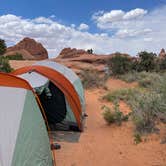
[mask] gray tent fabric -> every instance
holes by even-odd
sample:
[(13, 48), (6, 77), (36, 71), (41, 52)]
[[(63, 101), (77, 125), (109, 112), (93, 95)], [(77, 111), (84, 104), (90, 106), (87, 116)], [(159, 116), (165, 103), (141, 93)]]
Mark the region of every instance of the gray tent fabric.
[(0, 102), (1, 106), (0, 113), (0, 136), (1, 140), (0, 145), (0, 166), (53, 166), (52, 157), (50, 146), (49, 139), (44, 120), (42, 116), (38, 105), (34, 95), (30, 90), (25, 89), (21, 88), (7, 87), (0, 86)]
[(22, 115), (19, 132), (17, 138), (14, 154), (12, 162), (12, 166), (24, 166), (22, 165), (29, 166), (52, 166), (52, 160), (51, 155), (50, 144), (48, 138), (48, 133), (47, 133), (45, 124), (43, 120), (43, 118), (36, 102), (36, 100), (31, 91), (27, 91), (26, 98)]
[(14, 88), (8, 87), (0, 87), (0, 103), (1, 107), (0, 112), (0, 140), (1, 138), (0, 145), (0, 150), (1, 162), (1, 166), (10, 166), (12, 162), (12, 159), (14, 151), (16, 141), (18, 132), (19, 131), (20, 121), (21, 119), (24, 106), (26, 91), (25, 89)]

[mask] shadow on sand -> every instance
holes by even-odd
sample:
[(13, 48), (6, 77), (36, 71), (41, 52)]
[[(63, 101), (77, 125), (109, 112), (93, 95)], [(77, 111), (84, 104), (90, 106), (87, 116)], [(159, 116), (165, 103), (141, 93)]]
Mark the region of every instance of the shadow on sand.
[(68, 142), (75, 143), (79, 142), (79, 139), (81, 134), (80, 132), (70, 131), (51, 131), (50, 134), (54, 140), (54, 141), (59, 142)]

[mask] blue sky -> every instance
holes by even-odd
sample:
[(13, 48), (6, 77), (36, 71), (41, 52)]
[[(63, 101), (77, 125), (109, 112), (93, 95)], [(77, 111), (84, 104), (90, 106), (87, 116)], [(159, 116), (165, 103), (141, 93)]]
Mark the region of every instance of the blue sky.
[[(103, 53), (107, 54), (118, 51), (125, 52), (135, 55), (139, 51), (145, 50), (159, 52), (160, 48), (164, 47), (166, 35), (165, 30), (166, 26), (164, 21), (166, 21), (165, 15), (166, 9), (166, 0), (104, 0), (100, 1), (92, 0), (79, 0), (39, 0), (41, 1), (33, 0), (2, 0), (0, 4), (0, 38), (4, 38), (9, 46), (10, 45), (14, 44), (26, 36), (34, 38), (45, 46), (48, 50), (50, 57), (56, 56), (63, 47), (74, 47), (86, 49), (93, 48), (96, 53)], [(155, 25), (157, 24), (163, 27), (160, 29)], [(158, 38), (154, 39), (157, 34)], [(131, 44), (133, 44), (133, 48), (131, 48)]]

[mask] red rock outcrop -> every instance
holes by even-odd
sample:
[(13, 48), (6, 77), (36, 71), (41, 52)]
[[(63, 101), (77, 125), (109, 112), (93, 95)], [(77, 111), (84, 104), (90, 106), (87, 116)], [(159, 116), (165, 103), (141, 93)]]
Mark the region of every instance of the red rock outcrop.
[[(6, 56), (7, 55), (12, 55), (11, 52), (14, 53), (16, 53), (21, 51), (23, 56), (24, 57), (26, 57), (26, 59), (41, 60), (46, 59), (48, 58), (48, 54), (47, 50), (43, 47), (41, 43), (36, 42), (34, 39), (29, 38), (25, 38), (22, 40), (14, 46), (7, 48)], [(23, 51), (20, 50), (25, 50)], [(31, 54), (31, 58), (30, 56)]]
[(58, 57), (61, 58), (71, 58), (78, 57), (83, 54), (87, 54), (87, 51), (86, 51), (82, 49), (70, 48), (71, 47), (67, 48), (64, 48), (60, 53)]
[(166, 58), (166, 53), (164, 48), (162, 48), (159, 54), (159, 57), (162, 58)]

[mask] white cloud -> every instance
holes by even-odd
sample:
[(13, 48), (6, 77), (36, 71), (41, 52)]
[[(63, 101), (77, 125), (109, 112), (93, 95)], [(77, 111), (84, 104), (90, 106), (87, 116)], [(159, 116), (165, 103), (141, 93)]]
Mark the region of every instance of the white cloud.
[(113, 10), (109, 12), (102, 12), (104, 11), (100, 12), (100, 11), (92, 15), (92, 19), (96, 21), (98, 27), (102, 29), (105, 29), (114, 28), (115, 25), (121, 23), (122, 21), (125, 25), (126, 23), (127, 25), (128, 21), (132, 21), (134, 19), (138, 19), (142, 17), (146, 14), (147, 14), (147, 10), (142, 9), (138, 8), (131, 10), (127, 12), (125, 12), (121, 10)]
[(97, 20), (99, 23), (103, 24), (112, 22), (119, 21), (123, 19), (124, 13), (122, 10), (113, 10), (107, 13), (102, 14), (104, 15), (98, 17)]
[(39, 23), (43, 24), (41, 23), (46, 24), (52, 24), (54, 22), (50, 19), (53, 17), (47, 18), (43, 17), (39, 17), (32, 20), (34, 23), (38, 23), (41, 24)]
[(147, 14), (147, 10), (142, 9), (138, 8), (133, 10), (132, 10), (126, 13), (123, 17), (123, 19), (127, 19), (125, 20), (130, 19), (134, 19), (142, 16), (146, 14)]
[[(130, 19), (124, 19), (124, 16), (131, 11), (125, 12), (119, 10), (119, 12), (112, 12), (111, 16), (112, 22), (107, 23), (108, 15), (105, 15), (105, 20), (106, 21), (102, 22), (103, 29), (101, 34), (93, 34), (89, 32), (77, 30), (77, 27), (71, 25), (67, 26), (59, 23), (54, 19), (42, 17), (31, 19), (26, 19), (18, 16), (12, 15), (4, 15), (0, 16), (0, 38), (5, 39), (8, 45), (12, 45), (16, 43), (25, 37), (30, 37), (35, 39), (43, 44), (47, 48), (50, 57), (54, 57), (65, 47), (72, 47), (86, 49), (93, 48), (96, 53), (101, 53), (108, 54), (116, 51), (128, 53), (135, 56), (137, 52), (144, 50), (158, 52), (161, 50), (159, 49), (166, 47), (165, 42), (166, 44), (166, 14), (166, 6), (164, 6), (149, 12), (146, 14), (141, 14), (133, 16), (135, 14), (131, 14)], [(97, 21), (99, 17), (105, 13), (101, 11), (97, 13), (92, 17)]]
[(89, 29), (89, 26), (87, 24), (83, 23), (81, 23), (78, 28), (78, 30), (83, 31), (85, 31)]
[(136, 29), (122, 29), (118, 30), (116, 34), (115, 33), (116, 36), (121, 38), (132, 37), (136, 37), (142, 35), (146, 35), (152, 32), (152, 29), (147, 29), (149, 28), (145, 29), (140, 29), (142, 30)]

